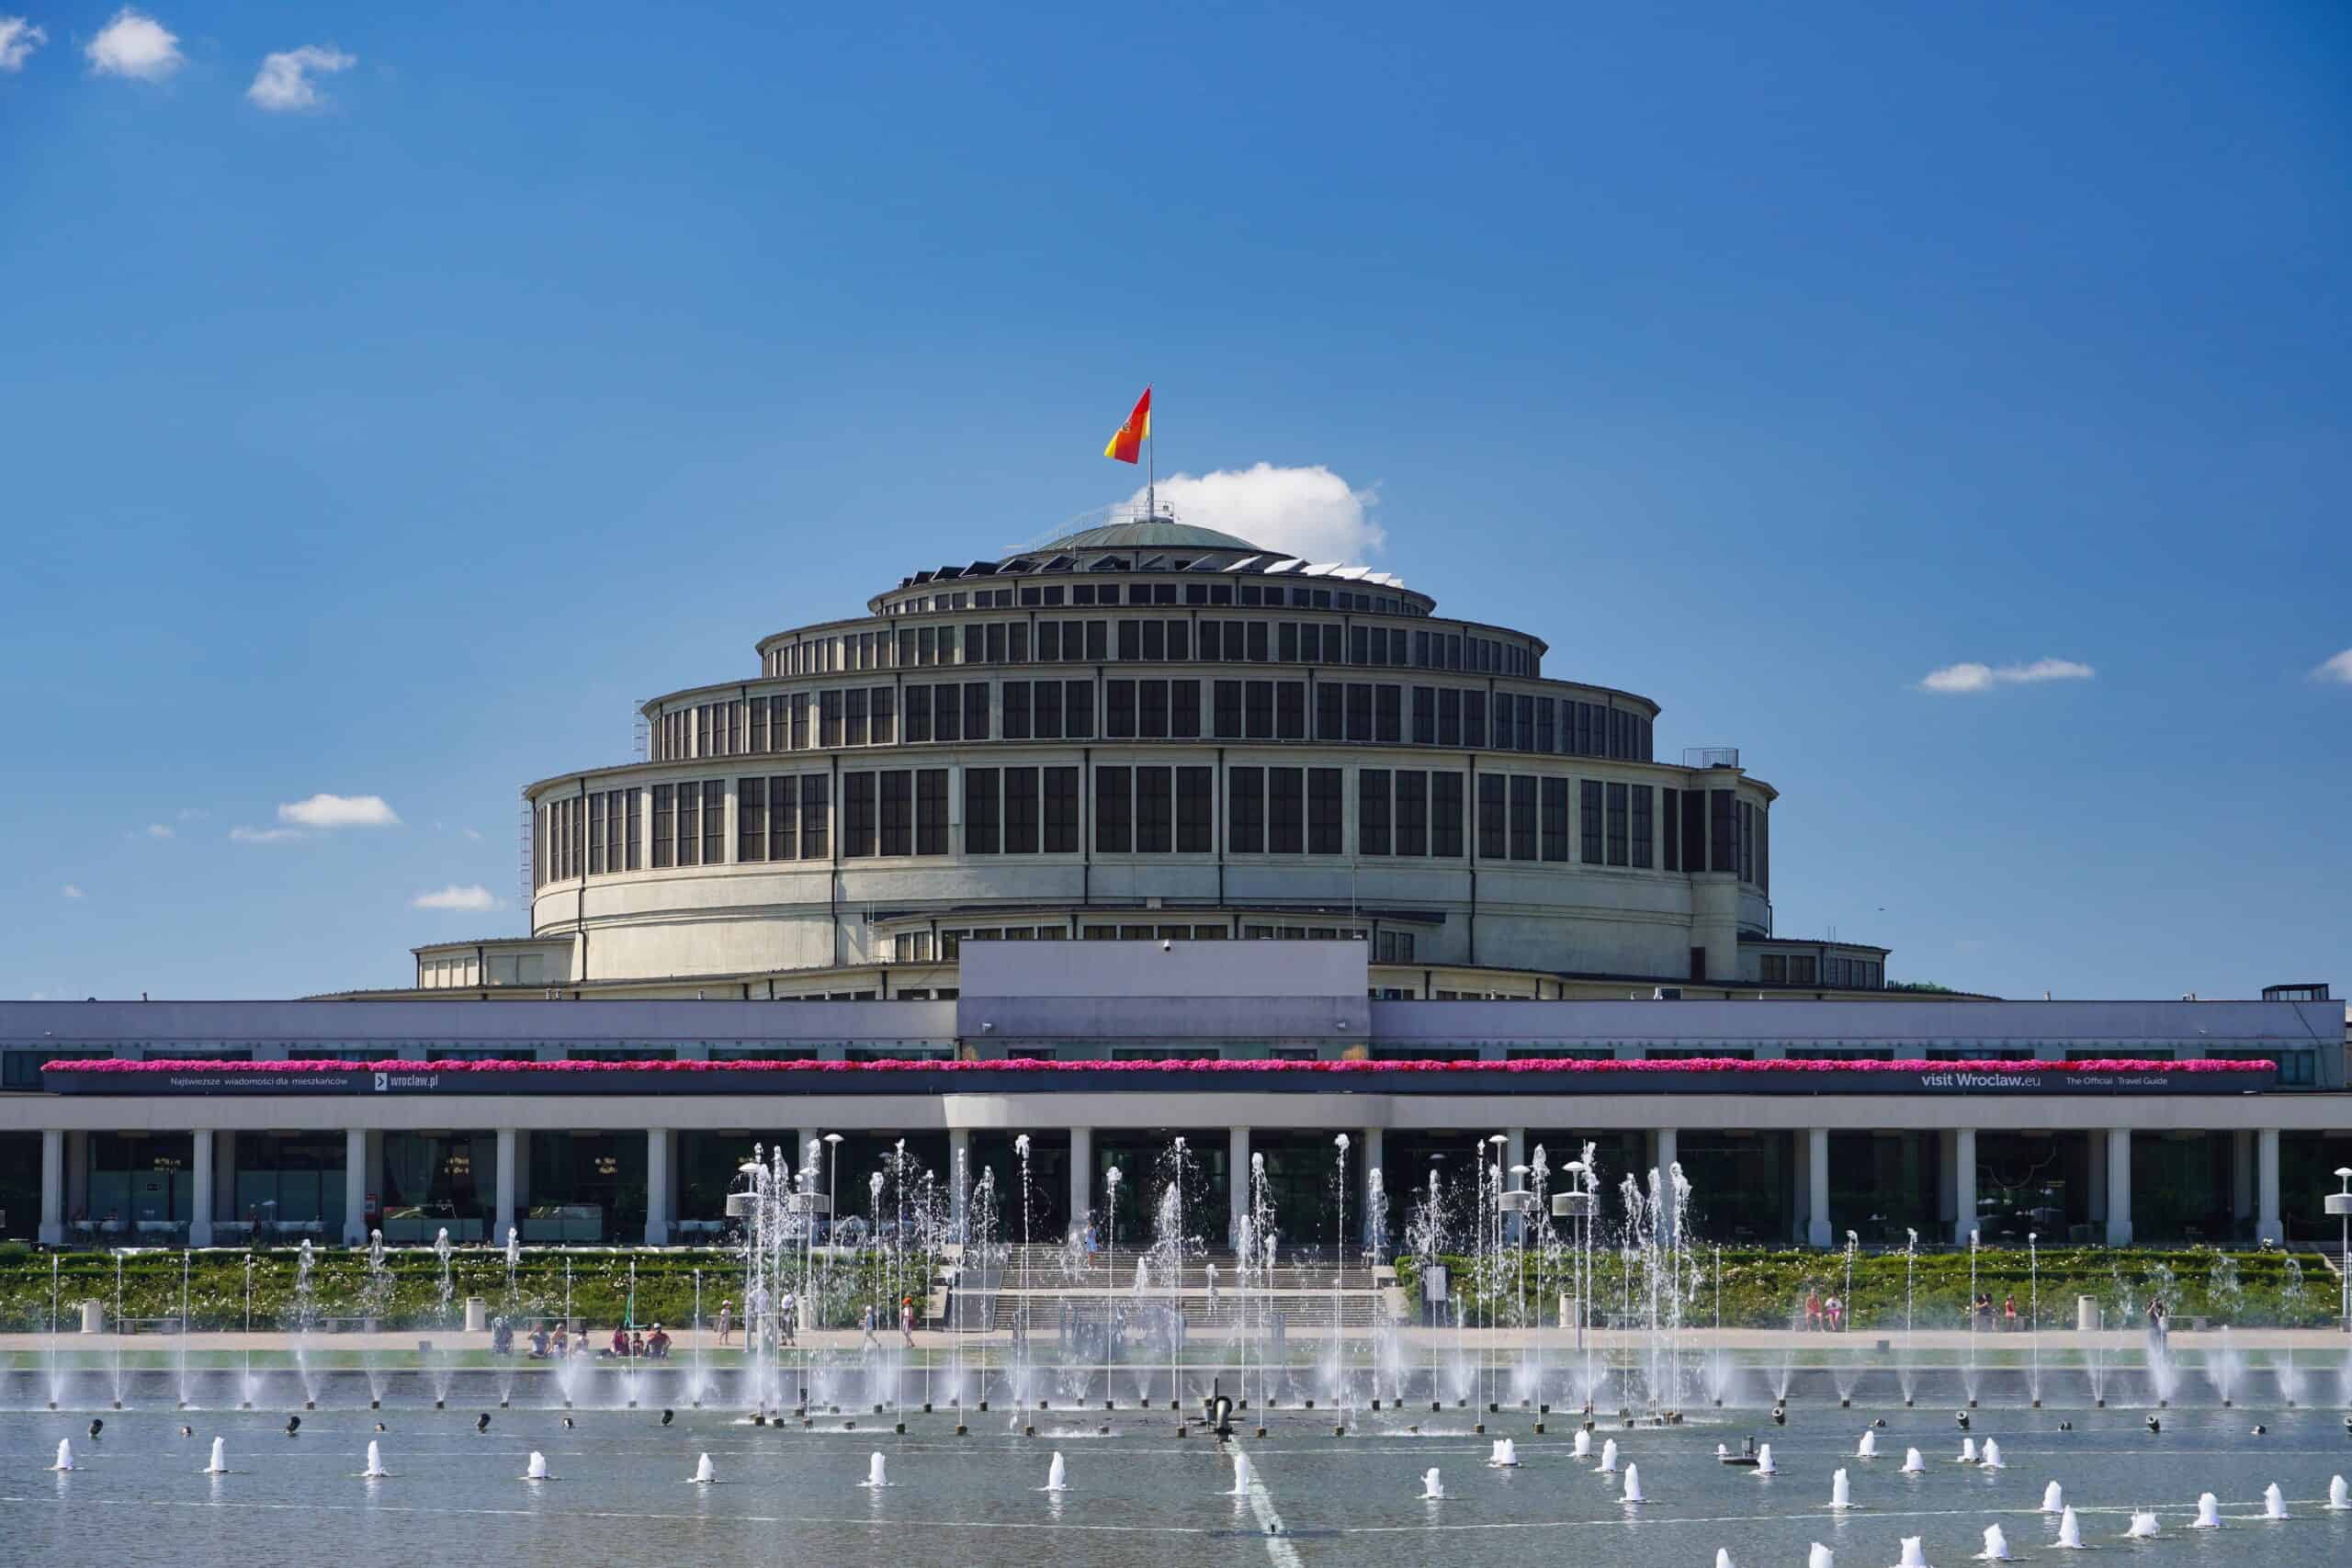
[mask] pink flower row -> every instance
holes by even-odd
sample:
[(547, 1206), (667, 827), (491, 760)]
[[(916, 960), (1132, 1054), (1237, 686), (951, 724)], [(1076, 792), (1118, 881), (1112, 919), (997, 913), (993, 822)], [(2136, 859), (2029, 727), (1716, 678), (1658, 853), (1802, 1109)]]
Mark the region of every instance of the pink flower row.
[(48, 1069), (83, 1073), (345, 1073), (358, 1071), (460, 1073), (736, 1072), (897, 1073), (1012, 1072), (1017, 1073), (1445, 1074), (1453, 1072), (1566, 1073), (1744, 1074), (1984, 1072), (2185, 1074), (2249, 1072), (2274, 1069), (2273, 1061), (2168, 1060), (2118, 1058), (2060, 1062), (1702, 1058), (1670, 1060), (1534, 1058), (1498, 1062), (1474, 1061), (1250, 1060), (1045, 1061), (1033, 1059), (892, 1059), (866, 1062), (777, 1060), (543, 1061), (528, 1059), (420, 1061), (412, 1059), (257, 1061), (77, 1059), (45, 1063)]

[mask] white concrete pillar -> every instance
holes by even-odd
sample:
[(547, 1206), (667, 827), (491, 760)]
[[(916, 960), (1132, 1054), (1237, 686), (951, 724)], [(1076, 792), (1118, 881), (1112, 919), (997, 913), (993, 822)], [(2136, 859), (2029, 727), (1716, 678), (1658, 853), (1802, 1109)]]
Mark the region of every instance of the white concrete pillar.
[(213, 1245), (216, 1164), (214, 1130), (198, 1127), (192, 1132), (190, 1168), (194, 1179), (188, 1240), (190, 1247), (209, 1247)]
[(1965, 1246), (1977, 1222), (1977, 1173), (1976, 1134), (1974, 1128), (1962, 1128), (1952, 1131), (1952, 1157), (1950, 1174), (1953, 1219), (1953, 1240), (1956, 1245)]
[(1808, 1200), (1807, 1244), (1818, 1249), (1831, 1246), (1831, 1226), (1829, 1208), (1828, 1157), (1828, 1134), (1826, 1128), (1812, 1128), (1804, 1134)]
[(2107, 1245), (2114, 1248), (2132, 1245), (2133, 1232), (2132, 1213), (2132, 1136), (2128, 1128), (2109, 1129), (2107, 1139), (2108, 1217), (2106, 1230)]
[(517, 1129), (503, 1126), (496, 1131), (493, 1210), (489, 1241), (492, 1246), (503, 1247), (509, 1229), (518, 1224), (515, 1215), (517, 1190)]
[(368, 1130), (361, 1128), (346, 1129), (344, 1238), (346, 1245), (365, 1245), (368, 1239), (366, 1215), (367, 1197), (373, 1185), (374, 1166), (369, 1155), (372, 1145)]
[(2256, 1241), (2271, 1244), (2283, 1243), (2279, 1185), (2279, 1132), (2276, 1127), (2259, 1129), (2256, 1134), (2257, 1203)]
[(1228, 1134), (1228, 1246), (1238, 1248), (1243, 1223), (1249, 1213), (1250, 1161), (1250, 1129), (1246, 1126), (1232, 1126)]
[(1362, 1175), (1358, 1200), (1364, 1223), (1358, 1226), (1359, 1234), (1367, 1240), (1367, 1252), (1379, 1249), (1370, 1245), (1373, 1241), (1370, 1226), (1373, 1179), (1375, 1173), (1381, 1173), (1383, 1192), (1386, 1188), (1384, 1169), (1384, 1128), (1371, 1127), (1361, 1130), (1359, 1147)]
[(672, 1132), (665, 1128), (651, 1128), (647, 1130), (647, 1207), (644, 1232), (645, 1245), (662, 1247), (669, 1244), (671, 1206), (671, 1157)]
[(959, 1240), (966, 1239), (962, 1233), (968, 1215), (968, 1188), (972, 1178), (970, 1172), (970, 1134), (968, 1129), (954, 1128), (948, 1132), (948, 1168), (950, 1186), (950, 1220), (955, 1234)]
[(63, 1243), (63, 1213), (65, 1190), (64, 1162), (65, 1135), (62, 1130), (51, 1128), (41, 1132), (40, 1212), (39, 1239), (44, 1245), (58, 1246)]
[(1677, 1130), (1672, 1128), (1658, 1128), (1653, 1134), (1653, 1168), (1658, 1174), (1661, 1208), (1658, 1230), (1660, 1242), (1672, 1239), (1674, 1220), (1670, 1170), (1679, 1160), (1679, 1143)]
[(1091, 1128), (1074, 1127), (1070, 1129), (1069, 1200), (1070, 1224), (1073, 1229), (1082, 1232), (1090, 1221), (1092, 1193), (1092, 1144)]

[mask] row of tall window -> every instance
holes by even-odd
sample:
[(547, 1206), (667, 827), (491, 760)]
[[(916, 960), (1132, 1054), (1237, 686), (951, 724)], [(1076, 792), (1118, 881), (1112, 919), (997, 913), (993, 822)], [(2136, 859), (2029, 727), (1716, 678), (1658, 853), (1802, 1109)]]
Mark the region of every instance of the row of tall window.
[(1805, 954), (1766, 953), (1759, 955), (1759, 980), (1764, 984), (1818, 985), (1840, 988), (1881, 988), (1883, 983), (1883, 962), (1855, 958)]
[(1532, 643), (1464, 632), (1332, 621), (1195, 617), (1034, 617), (902, 626), (811, 637), (771, 648), (763, 663), (770, 677), (952, 666), (1074, 662), (1272, 662), (1412, 668), (1521, 677), (1540, 676), (1541, 658)]
[[(1769, 815), (1728, 790), (1680, 790), (1624, 782), (1487, 772), (1477, 774), (1474, 812), (1465, 773), (1442, 770), (1355, 768), (1352, 852), (1363, 857), (1462, 859), (1473, 829), (1478, 860), (1730, 873), (1769, 893)], [(1078, 765), (962, 767), (957, 784), (947, 768), (860, 770), (841, 773), (841, 858), (1079, 853), (1085, 842), (1100, 854), (1213, 854), (1218, 803), (1213, 766), (1099, 764), (1085, 785)], [(554, 799), (538, 807), (535, 884), (629, 871), (728, 863), (726, 782), (709, 780)], [(1234, 854), (1345, 854), (1347, 769), (1232, 764), (1226, 769), (1224, 850)], [(742, 863), (833, 858), (832, 775), (810, 772), (736, 780), (733, 861)], [(639, 795), (650, 795), (650, 856), (642, 852)], [(950, 821), (950, 788), (960, 792), (960, 809)]]
[(653, 761), (872, 746), (980, 741), (990, 739), (992, 723), (1003, 739), (1261, 739), (1415, 745), (1648, 761), (1653, 729), (1647, 715), (1599, 703), (1484, 689), (1384, 682), (1236, 678), (1121, 678), (1102, 680), (1008, 679), (996, 682), (907, 682), (896, 686), (845, 687), (714, 703), (665, 712), (654, 734)]
[[(940, 589), (886, 603), (882, 608), (892, 615), (956, 611), (968, 608), (1054, 607), (1064, 605), (1119, 604), (1278, 606), (1416, 615), (1427, 613), (1418, 600), (1351, 589), (1255, 581), (1114, 581), (1030, 584), (1017, 588)], [(1183, 570), (1191, 562), (1173, 560), (1170, 570)], [(1061, 570), (1069, 570), (1069, 558), (1060, 558)], [(1090, 570), (1122, 569), (1118, 567), (1092, 566)]]

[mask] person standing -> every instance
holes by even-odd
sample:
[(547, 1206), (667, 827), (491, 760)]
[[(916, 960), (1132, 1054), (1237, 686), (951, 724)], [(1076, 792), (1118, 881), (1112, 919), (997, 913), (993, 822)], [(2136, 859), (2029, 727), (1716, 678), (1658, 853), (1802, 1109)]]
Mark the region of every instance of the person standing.
[(915, 1346), (914, 1332), (915, 1313), (911, 1296), (902, 1297), (900, 1307), (900, 1325), (905, 1345), (909, 1348)]
[(732, 1309), (731, 1299), (722, 1300), (718, 1314), (717, 1321), (718, 1342), (722, 1347), (729, 1344), (732, 1327)]

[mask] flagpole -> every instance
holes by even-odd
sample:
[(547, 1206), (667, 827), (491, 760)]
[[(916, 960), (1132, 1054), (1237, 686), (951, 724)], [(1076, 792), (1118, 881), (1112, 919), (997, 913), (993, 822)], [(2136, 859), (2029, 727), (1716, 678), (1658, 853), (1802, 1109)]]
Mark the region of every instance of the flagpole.
[(1156, 418), (1149, 426), (1146, 440), (1148, 473), (1147, 500), (1147, 521), (1156, 520)]

